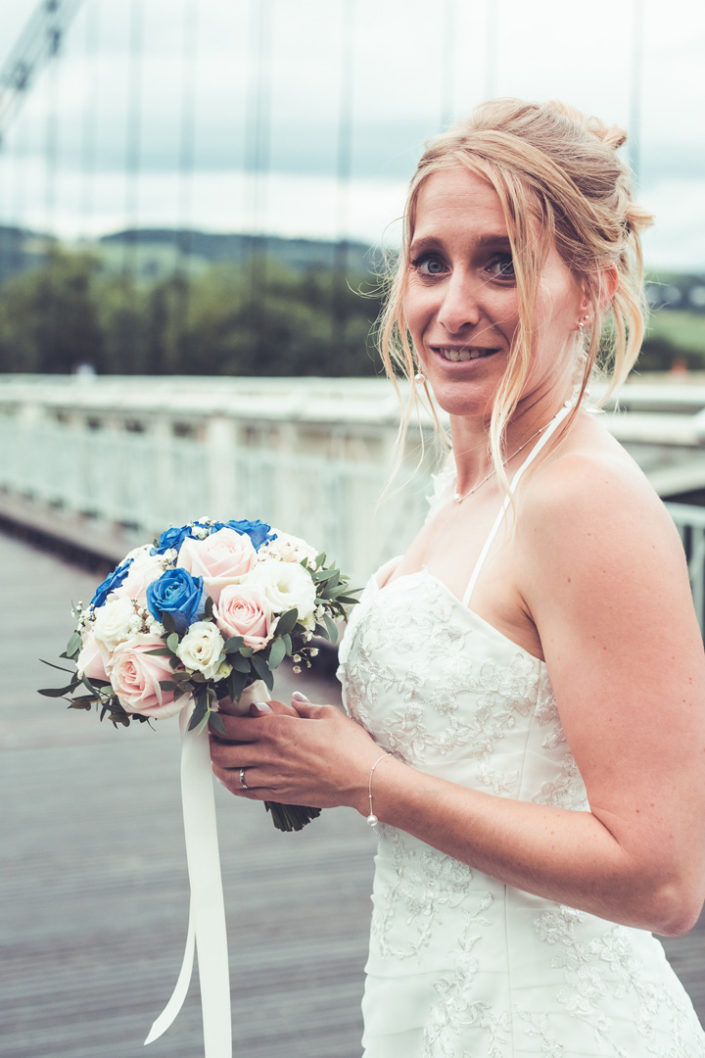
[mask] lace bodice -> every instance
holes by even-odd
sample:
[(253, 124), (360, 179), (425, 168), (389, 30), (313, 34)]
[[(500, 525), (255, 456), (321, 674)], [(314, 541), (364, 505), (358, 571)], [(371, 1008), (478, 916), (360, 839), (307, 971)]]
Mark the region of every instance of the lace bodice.
[[(705, 1037), (688, 999), (666, 961), (660, 944), (646, 932), (626, 928), (507, 886), (399, 830), (380, 824), (365, 1000), (364, 1058), (705, 1058)], [(546, 665), (478, 616), (462, 601), (426, 569), (394, 578), (381, 589), (373, 576), (353, 612), (340, 649), (339, 673), (346, 711), (370, 732), (381, 747), (417, 769), (490, 794), (580, 811), (589, 809), (585, 787), (562, 728)]]

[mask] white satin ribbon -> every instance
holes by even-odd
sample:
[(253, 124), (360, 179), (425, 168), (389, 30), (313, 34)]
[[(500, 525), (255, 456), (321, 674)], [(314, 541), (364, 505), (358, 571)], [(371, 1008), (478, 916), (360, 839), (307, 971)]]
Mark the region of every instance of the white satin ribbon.
[(154, 1022), (145, 1041), (146, 1046), (159, 1038), (171, 1025), (182, 1007), (191, 979), (195, 950), (198, 956), (204, 1037), (204, 1058), (232, 1058), (232, 1039), (229, 970), (225, 916), (208, 733), (207, 727), (192, 731), (186, 730), (192, 709), (184, 709), (180, 716), (182, 740), (181, 765), (181, 787), (186, 849), (191, 895), (188, 929), (184, 957), (175, 988), (164, 1010)]

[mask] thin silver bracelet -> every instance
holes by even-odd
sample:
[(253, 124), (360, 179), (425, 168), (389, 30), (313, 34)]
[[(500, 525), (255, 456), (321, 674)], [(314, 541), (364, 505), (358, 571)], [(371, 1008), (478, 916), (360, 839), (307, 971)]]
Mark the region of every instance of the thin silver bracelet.
[(373, 775), (378, 764), (386, 757), (390, 756), (390, 754), (386, 752), (381, 754), (373, 764), (370, 770), (368, 784), (369, 806), (370, 812), (366, 820), (369, 826), (373, 828), (376, 827), (379, 821), (373, 810), (373, 806), (372, 783)]

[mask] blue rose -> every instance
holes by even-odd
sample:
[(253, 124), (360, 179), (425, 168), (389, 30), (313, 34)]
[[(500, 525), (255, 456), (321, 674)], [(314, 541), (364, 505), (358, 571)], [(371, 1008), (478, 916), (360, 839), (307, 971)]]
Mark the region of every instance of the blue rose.
[(105, 579), (98, 587), (90, 603), (90, 607), (97, 608), (103, 606), (109, 594), (121, 585), (125, 579), (133, 559), (130, 558), (119, 564)]
[(153, 617), (163, 623), (165, 615), (169, 615), (173, 620), (176, 631), (180, 634), (186, 632), (187, 628), (203, 614), (206, 599), (202, 577), (194, 577), (185, 569), (178, 567), (165, 571), (159, 578), (148, 585), (146, 593), (148, 608)]
[(185, 538), (190, 538), (194, 536), (193, 527), (189, 524), (179, 527), (172, 527), (167, 529), (162, 532), (156, 541), (154, 546), (151, 550), (151, 554), (160, 554), (172, 548), (178, 551)]
[(265, 543), (275, 539), (277, 534), (271, 531), (271, 526), (259, 520), (250, 521), (250, 520), (230, 520), (226, 522), (216, 522), (213, 529), (229, 528), (242, 535), (248, 535), (256, 551)]

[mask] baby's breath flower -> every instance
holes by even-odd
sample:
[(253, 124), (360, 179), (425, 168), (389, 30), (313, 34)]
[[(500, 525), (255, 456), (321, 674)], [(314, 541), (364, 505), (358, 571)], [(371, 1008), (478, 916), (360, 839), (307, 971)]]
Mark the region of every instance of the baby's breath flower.
[(297, 674), (301, 673), (302, 670), (300, 665), (294, 665), (293, 668), (293, 673)]

